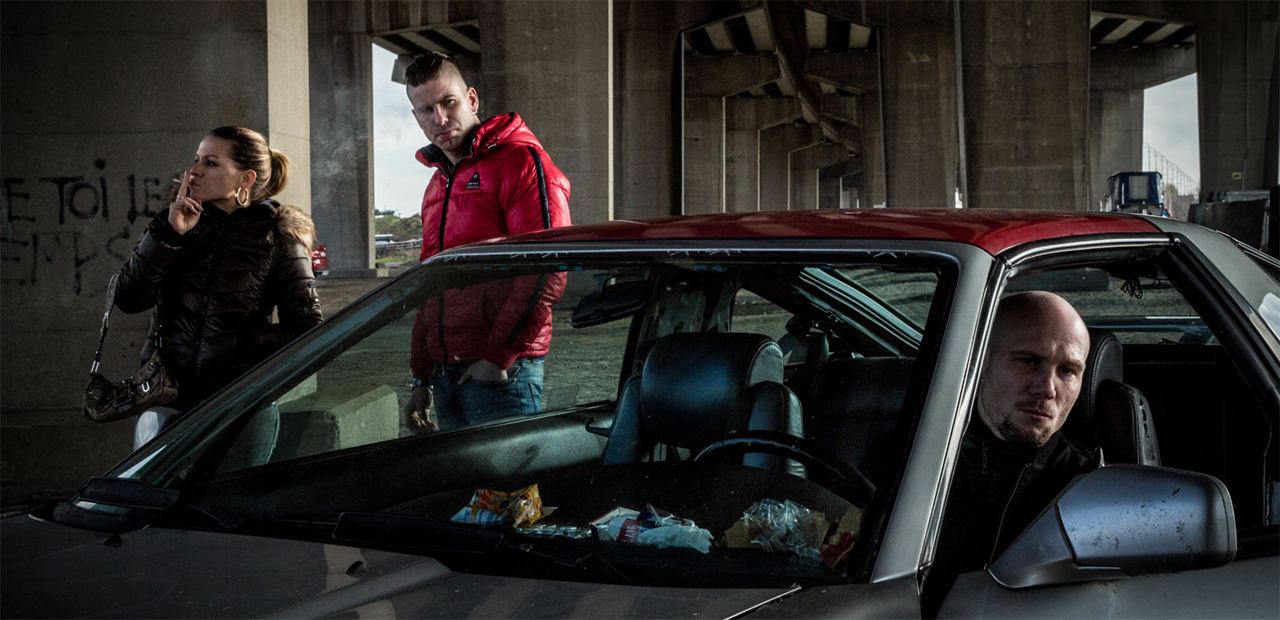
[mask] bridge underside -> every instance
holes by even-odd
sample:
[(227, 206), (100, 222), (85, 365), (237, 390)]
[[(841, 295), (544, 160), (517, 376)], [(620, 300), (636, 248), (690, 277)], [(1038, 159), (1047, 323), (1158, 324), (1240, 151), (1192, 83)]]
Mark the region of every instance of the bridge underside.
[[(1267, 67), (1275, 67), (1276, 9), (1255, 3), (1065, 2), (758, 2), (689, 1), (669, 4), (623, 0), (610, 3), (546, 1), (507, 5), (467, 2), (379, 2), (345, 7), (313, 2), (312, 41), (322, 41), (344, 29), (406, 58), (430, 50), (456, 56), (481, 93), (483, 112), (520, 111), (574, 182), (574, 218), (579, 222), (698, 213), (822, 208), (964, 206), (979, 208), (1095, 209), (1102, 200), (1108, 174), (1142, 167), (1143, 90), (1199, 70), (1203, 192), (1267, 184), (1263, 154), (1278, 148), (1261, 128), (1278, 103), (1267, 96)], [(350, 231), (353, 248), (369, 242), (363, 226), (347, 227), (316, 203), (321, 230)], [(368, 164), (338, 151), (313, 167), (362, 175)], [(361, 109), (363, 91), (316, 92), (313, 97), (337, 98), (331, 110)], [(345, 140), (352, 115), (339, 112), (323, 125)]]
[[(1143, 89), (1196, 72), (1201, 39), (1213, 46), (1200, 80), (1218, 92), (1238, 81), (1223, 65), (1273, 64), (1275, 10), (1242, 3), (1068, 2), (685, 2), (669, 5), (625, 1), (603, 4), (523, 3), (497, 15), (474, 3), (432, 3), (415, 12), (416, 3), (382, 2), (368, 9), (375, 43), (405, 57), (428, 50), (451, 53), (475, 74), (483, 97), (535, 119), (550, 148), (585, 154), (574, 204), (578, 221), (731, 211), (880, 206), (939, 206), (962, 202), (976, 208), (1096, 209), (1110, 172), (1141, 167)], [(1207, 147), (1218, 143), (1247, 125), (1264, 126), (1264, 105), (1255, 105), (1252, 119), (1228, 105), (1201, 111)], [(1252, 162), (1204, 164), (1205, 193), (1235, 173), (1265, 184), (1261, 157)], [(598, 107), (566, 115), (565, 98), (597, 100)], [(548, 36), (511, 39), (512, 11), (524, 32), (544, 32)], [(1242, 99), (1242, 93), (1200, 97), (1202, 102)], [(1249, 40), (1252, 44), (1224, 50), (1225, 41)], [(604, 94), (594, 90), (601, 75), (608, 75)], [(527, 65), (539, 78), (520, 74)], [(590, 166), (608, 160), (607, 171)], [(1252, 99), (1265, 89), (1255, 83)]]

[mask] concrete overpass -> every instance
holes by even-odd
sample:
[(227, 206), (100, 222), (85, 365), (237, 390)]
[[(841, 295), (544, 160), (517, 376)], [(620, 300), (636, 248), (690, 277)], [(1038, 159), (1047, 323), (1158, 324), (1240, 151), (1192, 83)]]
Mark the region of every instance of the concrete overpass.
[[(705, 212), (869, 206), (947, 206), (958, 193), (970, 208), (1093, 209), (1109, 172), (1140, 166), (1143, 88), (1198, 72), (1202, 192), (1276, 185), (1280, 5), (1266, 2), (1070, 0), (1054, 2), (899, 1), (677, 2), (533, 0), (517, 3), (435, 0), (348, 2), (245, 0), (236, 2), (0, 2), (2, 233), (0, 240), (0, 480), (71, 485), (127, 451), (127, 426), (96, 427), (79, 418), (79, 393), (93, 348), (107, 277), (123, 260), (150, 214), (164, 207), (159, 196), (206, 130), (222, 124), (258, 127), (295, 161), (295, 177), (283, 199), (311, 210), (338, 275), (373, 276), (370, 83), (396, 77), (370, 74), (371, 43), (404, 55), (431, 49), (456, 54), (475, 77), (484, 113), (519, 110), (572, 180), (574, 220), (580, 222)], [(118, 317), (105, 369), (114, 376), (133, 370), (145, 319)], [(53, 446), (67, 447), (59, 459), (47, 459)]]

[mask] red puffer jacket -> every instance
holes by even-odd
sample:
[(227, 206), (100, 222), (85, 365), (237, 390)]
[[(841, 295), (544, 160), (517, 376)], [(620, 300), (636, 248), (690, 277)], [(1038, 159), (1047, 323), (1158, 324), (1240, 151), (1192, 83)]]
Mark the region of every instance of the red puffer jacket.
[[(570, 225), (568, 202), (571, 186), (518, 114), (510, 113), (489, 118), (473, 131), (470, 154), (453, 165), (434, 144), (418, 151), (417, 160), (437, 171), (428, 184), (422, 204), (423, 240), (421, 256), (423, 260), (445, 249), (487, 239)], [(508, 369), (516, 359), (546, 355), (551, 341), (551, 307), (559, 298), (565, 286), (564, 274), (492, 282), (446, 292), (443, 305), (437, 297), (422, 305), (415, 323), (411, 355), (414, 376), (425, 380), (437, 363), (485, 360)]]

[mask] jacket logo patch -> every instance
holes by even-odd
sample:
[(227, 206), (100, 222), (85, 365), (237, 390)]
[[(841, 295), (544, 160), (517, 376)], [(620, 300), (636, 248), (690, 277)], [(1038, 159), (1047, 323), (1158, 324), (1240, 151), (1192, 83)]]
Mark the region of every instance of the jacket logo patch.
[(478, 172), (475, 172), (470, 180), (465, 184), (465, 189), (469, 190), (478, 189), (480, 188), (480, 176)]

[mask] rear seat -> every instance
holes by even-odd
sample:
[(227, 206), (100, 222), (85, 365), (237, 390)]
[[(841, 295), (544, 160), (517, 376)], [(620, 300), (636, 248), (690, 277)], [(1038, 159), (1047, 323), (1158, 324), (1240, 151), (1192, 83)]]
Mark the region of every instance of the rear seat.
[(854, 466), (865, 470), (864, 460), (871, 445), (876, 438), (894, 428), (905, 398), (914, 358), (902, 357), (832, 359), (823, 364), (814, 380), (812, 396), (805, 408), (805, 429), (807, 437)]

